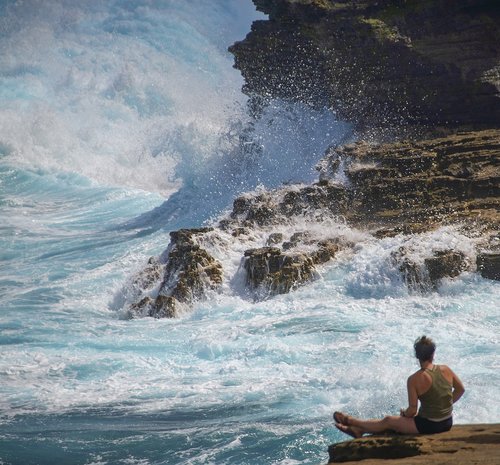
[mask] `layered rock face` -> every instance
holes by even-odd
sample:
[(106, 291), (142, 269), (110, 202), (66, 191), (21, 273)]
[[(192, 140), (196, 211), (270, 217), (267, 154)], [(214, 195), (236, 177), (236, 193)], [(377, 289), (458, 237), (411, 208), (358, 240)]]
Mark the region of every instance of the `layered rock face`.
[(269, 20), (254, 23), (246, 39), (233, 45), (229, 50), (235, 55), (235, 67), (241, 71), (245, 79), (244, 89), (249, 95), (288, 98), (331, 108), (339, 113), (340, 119), (352, 121), (359, 126), (383, 127), (413, 124), (470, 125), (477, 127), (497, 125), (500, 120), (500, 5), (494, 0), (467, 0), (456, 2), (445, 0), (363, 0), (254, 0), (257, 8), (269, 15)]
[(358, 221), (399, 224), (400, 228), (406, 225), (416, 229), (438, 224), (467, 220), (474, 222), (476, 229), (481, 225), (486, 228), (495, 229), (500, 223), (500, 130), (493, 129), (484, 131), (460, 132), (440, 138), (402, 141), (390, 144), (371, 144), (363, 142), (348, 146), (332, 149), (321, 164), (321, 179), (327, 180), (334, 177), (340, 166), (344, 166), (344, 171), (349, 181), (349, 210)]
[(422, 465), (430, 463), (444, 465), (495, 465), (499, 463), (500, 457), (500, 425), (456, 425), (449, 432), (432, 435), (402, 436), (370, 436), (333, 445), (329, 447), (330, 463), (341, 463), (365, 465), (376, 465), (390, 458), (390, 464), (399, 465)]

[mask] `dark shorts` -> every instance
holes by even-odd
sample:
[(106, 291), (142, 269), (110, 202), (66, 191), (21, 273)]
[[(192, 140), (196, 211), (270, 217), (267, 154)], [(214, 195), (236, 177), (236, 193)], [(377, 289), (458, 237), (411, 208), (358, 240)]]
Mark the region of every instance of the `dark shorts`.
[(415, 424), (417, 429), (420, 434), (433, 434), (448, 431), (452, 428), (453, 421), (452, 417), (445, 420), (439, 421), (432, 421), (423, 417), (415, 416), (414, 418)]

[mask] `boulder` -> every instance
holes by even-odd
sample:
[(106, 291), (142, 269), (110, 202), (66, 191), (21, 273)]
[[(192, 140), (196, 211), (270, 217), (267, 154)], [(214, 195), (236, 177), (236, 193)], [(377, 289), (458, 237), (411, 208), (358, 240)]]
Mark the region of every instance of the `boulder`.
[(255, 295), (257, 299), (261, 299), (274, 295), (287, 293), (301, 285), (314, 279), (317, 275), (312, 259), (306, 255), (301, 253), (283, 253), (279, 248), (271, 247), (265, 247), (258, 249), (250, 249), (245, 252), (243, 265), (247, 275), (246, 284), (249, 289), (253, 291), (257, 291)]
[(313, 252), (311, 256), (314, 264), (322, 264), (327, 262), (332, 259), (335, 255), (341, 248), (341, 241), (338, 239), (326, 239), (318, 242), (316, 251)]
[(391, 257), (394, 263), (402, 274), (403, 280), (409, 289), (415, 291), (425, 291), (437, 288), (441, 279), (447, 277), (452, 278), (457, 276), (468, 268), (469, 265), (464, 254), (453, 250), (443, 250), (434, 252), (433, 256), (425, 258), (422, 265), (417, 264), (415, 261), (408, 257), (408, 252), (403, 246), (397, 251), (392, 253)]
[(455, 277), (467, 269), (467, 263), (466, 258), (463, 253), (452, 250), (436, 251), (433, 257), (426, 258), (424, 262), (430, 281), (435, 288), (441, 279), (447, 277)]
[[(130, 305), (130, 310), (132, 314), (148, 315), (157, 318), (170, 318), (175, 317), (190, 307), (196, 301), (206, 298), (208, 290), (217, 290), (222, 283), (223, 275), (222, 265), (204, 249), (196, 243), (196, 237), (212, 231), (212, 228), (199, 228), (195, 229), (183, 229), (169, 233), (171, 241), (167, 250), (166, 262), (162, 267), (163, 273), (160, 286), (156, 298), (142, 295), (135, 302)], [(150, 271), (152, 266), (157, 266), (157, 261), (149, 262), (143, 276), (159, 277), (159, 275)]]

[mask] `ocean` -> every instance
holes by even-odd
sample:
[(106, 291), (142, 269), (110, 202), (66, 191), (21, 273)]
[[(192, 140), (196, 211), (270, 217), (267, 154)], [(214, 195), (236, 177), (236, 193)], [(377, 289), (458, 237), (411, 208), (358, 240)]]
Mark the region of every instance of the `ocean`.
[[(244, 38), (254, 20), (266, 18), (247, 0), (123, 0), (75, 2), (71, 0), (0, 0), (0, 464), (180, 464), (325, 464), (328, 444), (347, 439), (333, 427), (332, 414), (335, 409), (372, 418), (398, 412), (406, 401), (406, 377), (418, 367), (411, 348), (416, 337), (426, 333), (437, 341), (436, 363), (447, 363), (462, 378), (467, 391), (455, 409), (455, 423), (499, 422), (500, 416), (499, 284), (468, 271), (427, 293), (409, 292), (390, 259), (392, 252), (405, 245), (417, 261), (439, 247), (453, 247), (473, 259), (475, 241), (451, 226), (424, 234), (377, 240), (344, 224), (341, 219), (315, 227), (340, 230), (358, 243), (354, 250), (323, 266), (318, 280), (291, 293), (256, 303), (236, 286), (224, 285), (222, 291), (177, 319), (125, 318), (124, 299), (131, 276), (167, 247), (171, 230), (212, 224), (227, 213), (238, 193), (317, 180), (315, 166), (326, 148), (352, 139), (352, 126), (336, 119), (334, 112), (273, 100), (257, 121), (249, 114), (240, 76), (226, 47)], [(226, 267), (237, 267), (239, 258), (230, 247), (219, 251)]]

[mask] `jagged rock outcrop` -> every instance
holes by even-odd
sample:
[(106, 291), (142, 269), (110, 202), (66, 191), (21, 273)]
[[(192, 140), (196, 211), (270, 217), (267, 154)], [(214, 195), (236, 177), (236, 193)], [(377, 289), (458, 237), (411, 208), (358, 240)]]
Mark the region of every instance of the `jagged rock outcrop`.
[(495, 0), (465, 0), (458, 2), (443, 0), (413, 2), (396, 0), (254, 0), (257, 8), (269, 15), (269, 20), (255, 22), (246, 38), (229, 48), (235, 57), (235, 67), (241, 71), (245, 79), (244, 91), (254, 96), (254, 103), (263, 98), (278, 97), (296, 100), (336, 110), (341, 119), (352, 121), (359, 125), (379, 128), (410, 123), (452, 125), (497, 126), (500, 119), (500, 6)]
[(258, 249), (250, 249), (245, 252), (244, 267), (246, 271), (246, 282), (249, 288), (255, 292), (255, 296), (260, 299), (277, 294), (283, 294), (287, 293), (301, 285), (314, 279), (317, 275), (313, 261), (307, 254), (301, 253), (285, 253), (277, 247), (265, 247)]
[(452, 278), (457, 276), (462, 272), (471, 267), (463, 253), (452, 250), (439, 250), (434, 252), (432, 256), (425, 258), (421, 264), (414, 262), (408, 255), (408, 251), (402, 248), (392, 254), (393, 262), (398, 268), (402, 275), (404, 282), (410, 290), (421, 291), (426, 291), (430, 289), (436, 289), (442, 279), (447, 277)]
[(369, 436), (332, 445), (329, 448), (329, 463), (340, 463), (366, 465), (373, 465), (383, 463), (387, 460), (394, 465), (425, 465), (430, 463), (444, 465), (495, 465), (499, 463), (500, 457), (500, 424), (478, 424), (476, 425), (456, 425), (449, 432), (432, 435), (399, 435)]
[[(349, 195), (346, 187), (329, 181), (315, 183), (311, 185), (302, 185), (288, 186), (270, 191), (244, 194), (234, 200), (232, 212), (230, 213), (229, 218), (225, 218), (217, 224), (222, 230), (230, 230), (235, 237), (244, 232), (256, 227), (267, 227), (279, 224), (286, 224), (299, 216), (319, 219), (323, 216), (341, 215), (349, 210)], [(272, 245), (273, 241), (277, 241), (277, 236), (272, 235), (268, 245)]]
[[(129, 306), (131, 315), (140, 314), (160, 318), (172, 318), (177, 316), (183, 309), (188, 308), (196, 301), (205, 298), (208, 290), (215, 290), (221, 285), (223, 272), (221, 264), (203, 248), (198, 245), (195, 239), (197, 235), (202, 235), (209, 232), (212, 228), (201, 228), (197, 229), (184, 229), (170, 233), (171, 241), (167, 250), (167, 257), (166, 262), (162, 267), (161, 284), (155, 296), (148, 295), (142, 296)], [(159, 262), (151, 258), (147, 266), (134, 281), (141, 280), (156, 280), (160, 279)]]

